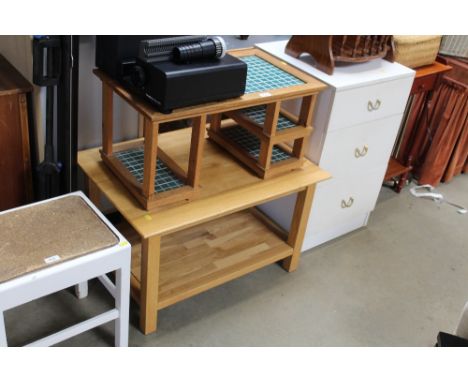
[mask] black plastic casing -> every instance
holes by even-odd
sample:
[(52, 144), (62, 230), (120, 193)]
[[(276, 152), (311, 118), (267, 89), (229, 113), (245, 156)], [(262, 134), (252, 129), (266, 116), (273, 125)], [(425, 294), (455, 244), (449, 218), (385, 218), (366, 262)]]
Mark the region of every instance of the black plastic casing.
[(145, 73), (145, 80), (144, 85), (136, 86), (137, 90), (159, 108), (163, 112), (170, 112), (174, 109), (214, 101), (218, 101), (243, 95), (245, 91), (247, 72), (247, 64), (237, 58), (227, 54), (224, 58), (178, 64), (171, 61), (156, 63), (146, 63), (137, 59), (137, 64), (143, 68)]

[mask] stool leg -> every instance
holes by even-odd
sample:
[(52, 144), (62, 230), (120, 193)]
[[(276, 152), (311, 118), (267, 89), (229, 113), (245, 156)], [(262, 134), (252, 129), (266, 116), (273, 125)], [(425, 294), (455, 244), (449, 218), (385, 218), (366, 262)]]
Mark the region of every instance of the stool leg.
[(120, 347), (124, 347), (128, 346), (129, 326), (130, 280), (130, 272), (129, 265), (115, 271), (116, 279), (116, 290), (115, 301), (116, 307), (119, 311), (119, 316), (115, 321), (115, 346)]
[(82, 299), (87, 297), (88, 295), (88, 281), (85, 281), (76, 285), (75, 286), (75, 293), (78, 299)]
[(3, 313), (4, 312), (0, 311), (0, 347), (4, 347), (8, 346), (6, 334), (4, 319)]

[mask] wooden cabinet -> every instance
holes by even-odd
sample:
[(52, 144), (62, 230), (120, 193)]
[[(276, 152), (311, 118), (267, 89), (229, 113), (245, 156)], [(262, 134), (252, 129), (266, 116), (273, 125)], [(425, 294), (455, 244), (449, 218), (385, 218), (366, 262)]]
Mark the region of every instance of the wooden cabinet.
[(432, 65), (417, 68), (409, 99), (407, 103), (405, 117), (401, 125), (399, 136), (393, 150), (393, 154), (389, 162), (385, 177), (385, 181), (389, 181), (393, 180), (395, 183), (394, 190), (399, 193), (406, 183), (406, 181), (413, 169), (413, 164), (417, 162), (418, 153), (427, 151), (420, 146), (426, 136), (426, 132), (433, 129), (427, 129), (423, 122), (427, 119), (421, 117), (424, 113), (425, 105), (430, 105), (435, 91), (439, 86), (442, 80), (443, 75), (452, 69), (451, 67), (435, 61)]
[(0, 211), (24, 204), (32, 200), (32, 185), (30, 155), (27, 100), (33, 86), (0, 54)]
[[(306, 55), (296, 59), (284, 53), (286, 41), (259, 44), (258, 47), (305, 72), (328, 84), (329, 88), (319, 95), (313, 123), (314, 131), (306, 151), (306, 156), (333, 175), (332, 181), (317, 185), (316, 191), (302, 249), (308, 249), (366, 225), (370, 214), (375, 206), (387, 166), (389, 157), (394, 144), (414, 77), (414, 71), (399, 64), (381, 60), (377, 60), (361, 64), (345, 65), (335, 68), (333, 75), (327, 75), (311, 65), (311, 57)], [(295, 195), (262, 205), (262, 210), (285, 229), (289, 227), (295, 200)], [(296, 114), (298, 105), (291, 103), (287, 107)]]

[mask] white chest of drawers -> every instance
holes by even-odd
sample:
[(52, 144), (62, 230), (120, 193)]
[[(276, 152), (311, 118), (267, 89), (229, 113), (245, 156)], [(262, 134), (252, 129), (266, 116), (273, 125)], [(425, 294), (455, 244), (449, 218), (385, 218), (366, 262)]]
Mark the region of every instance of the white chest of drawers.
[[(314, 117), (314, 130), (306, 151), (306, 156), (321, 167), (332, 174), (333, 179), (317, 186), (312, 208), (302, 250), (306, 250), (366, 225), (370, 214), (375, 206), (415, 74), (414, 71), (401, 65), (383, 60), (377, 60), (366, 63), (336, 67), (332, 76), (318, 70), (310, 64), (312, 60), (310, 56), (304, 54), (299, 60), (284, 53), (286, 41), (280, 41), (256, 45), (260, 48), (328, 84), (329, 88), (319, 96)], [(260, 208), (285, 229), (289, 228), (296, 196), (292, 195), (264, 205)], [(293, 102), (284, 105), (289, 111), (297, 112), (299, 106)]]

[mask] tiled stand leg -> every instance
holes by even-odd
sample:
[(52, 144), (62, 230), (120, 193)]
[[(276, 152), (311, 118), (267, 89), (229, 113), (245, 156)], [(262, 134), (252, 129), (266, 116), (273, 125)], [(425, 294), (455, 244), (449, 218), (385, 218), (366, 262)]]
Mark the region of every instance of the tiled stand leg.
[(145, 139), (144, 148), (144, 170), (142, 190), (145, 197), (149, 197), (154, 194), (155, 190), (156, 163), (157, 161), (157, 146), (158, 140), (159, 124), (148, 119), (145, 119), (144, 124), (144, 135)]
[(103, 82), (102, 87), (102, 108), (103, 112), (102, 119), (102, 148), (104, 153), (108, 156), (112, 154), (113, 150), (113, 91), (111, 87), (107, 84)]
[(187, 176), (187, 183), (196, 189), (198, 186), (201, 169), (201, 165), (203, 154), (203, 149), (205, 140), (206, 122), (206, 115), (202, 115), (202, 116), (194, 118), (191, 140), (189, 160)]
[[(263, 131), (269, 136), (274, 136), (276, 133), (277, 124), (279, 115), (280, 107), (280, 102), (277, 102), (267, 105), (266, 109), (266, 113)], [(261, 167), (266, 170), (270, 168), (271, 164), (272, 155), (273, 147), (273, 142), (270, 140), (262, 140), (260, 146), (260, 150), (258, 162)]]

